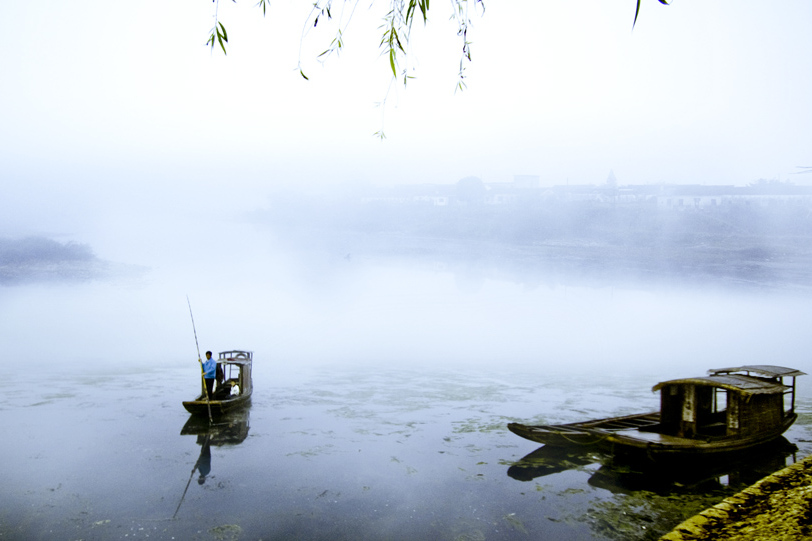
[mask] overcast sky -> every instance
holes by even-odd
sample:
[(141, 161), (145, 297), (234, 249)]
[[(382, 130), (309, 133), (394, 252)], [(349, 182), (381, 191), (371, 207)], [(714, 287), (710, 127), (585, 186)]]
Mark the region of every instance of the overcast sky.
[[(812, 166), (812, 72), (809, 68), (812, 1), (676, 1), (670, 6), (644, 0), (638, 26), (632, 31), (635, 0), (489, 0), (484, 16), (473, 14), (468, 90), (455, 94), (461, 44), (449, 19), (449, 2), (432, 2), (429, 26), (415, 25), (410, 61), (415, 79), (390, 91), (384, 113), (375, 105), (386, 97), (391, 73), (378, 48), (380, 12), (360, 3), (345, 34), (346, 50), (323, 65), (316, 59), (335, 31), (321, 23), (305, 37), (300, 60), (309, 80), (298, 75), (301, 36), (309, 1), (274, 0), (265, 19), (251, 0), (223, 1), (219, 10), (231, 37), (228, 57), (205, 47), (215, 4), (199, 0), (116, 2), (108, 0), (50, 1), (10, 0), (3, 3), (4, 28), (0, 35), (0, 127), (0, 236), (41, 235), (89, 244), (100, 259), (150, 268), (141, 286), (93, 284), (60, 289), (5, 288), (0, 306), (0, 345), (12, 352), (36, 343), (41, 358), (63, 358), (63, 348), (84, 352), (126, 349), (128, 357), (142, 359), (162, 344), (191, 356), (186, 294), (190, 295), (206, 343), (253, 348), (297, 351), (317, 328), (325, 351), (352, 357), (369, 336), (369, 320), (378, 332), (368, 347), (372, 358), (402, 342), (409, 357), (469, 342), (473, 352), (509, 342), (536, 356), (544, 336), (528, 329), (559, 318), (555, 302), (498, 290), (515, 285), (484, 284), (482, 294), (456, 291), (451, 273), (420, 274), (404, 289), (407, 277), (385, 269), (371, 282), (360, 265), (283, 260), (264, 232), (230, 220), (234, 213), (262, 207), (281, 183), (452, 183), (473, 174), (488, 182), (510, 181), (515, 174), (538, 175), (544, 183), (601, 184), (612, 170), (620, 184), (671, 182), (745, 184), (761, 178), (812, 182), (812, 174), (789, 176), (799, 166)], [(637, 319), (649, 321), (652, 305), (645, 301), (623, 318), (590, 308), (572, 311), (572, 328), (580, 328), (587, 312), (618, 323), (618, 340), (639, 343)], [(523, 303), (535, 308), (522, 317), (526, 328), (505, 315)], [(807, 321), (802, 307), (774, 321)], [(445, 293), (438, 301), (426, 296), (431, 279)], [(730, 345), (710, 323), (707, 332), (724, 349)], [(606, 310), (626, 310), (611, 292)], [(552, 291), (569, 307), (572, 294)], [(228, 311), (236, 302), (245, 307), (238, 316)], [(383, 127), (388, 137), (382, 141), (372, 135)], [(657, 328), (671, 336), (670, 321)], [(785, 344), (800, 340), (774, 335)]]
[[(410, 61), (416, 79), (389, 92), (384, 114), (376, 104), (386, 97), (391, 73), (378, 48), (380, 13), (361, 1), (345, 34), (345, 50), (322, 65), (316, 58), (332, 39), (334, 28), (321, 23), (305, 37), (300, 60), (310, 80), (298, 76), (301, 37), (309, 1), (274, 0), (265, 19), (252, 0), (221, 3), (220, 16), (231, 37), (228, 57), (204, 46), (215, 13), (213, 2), (82, 0), (68, 3), (13, 0), (4, 4), (5, 29), (0, 35), (2, 74), (0, 121), (0, 179), (6, 216), (59, 216), (86, 205), (127, 208), (145, 203), (208, 205), (257, 201), (279, 182), (453, 182), (472, 174), (488, 182), (509, 181), (517, 174), (539, 175), (543, 183), (602, 183), (613, 170), (620, 184), (661, 183), (745, 184), (761, 178), (812, 182), (812, 175), (790, 175), (799, 166), (812, 166), (811, 2), (807, 0), (693, 2), (677, 0), (670, 6), (644, 0), (637, 27), (632, 31), (635, 1), (490, 0), (484, 15), (472, 14), (472, 62), (467, 67), (467, 91), (455, 93), (461, 46), (446, 2), (432, 3), (429, 25), (415, 24)], [(382, 127), (388, 137), (383, 142), (372, 135)]]

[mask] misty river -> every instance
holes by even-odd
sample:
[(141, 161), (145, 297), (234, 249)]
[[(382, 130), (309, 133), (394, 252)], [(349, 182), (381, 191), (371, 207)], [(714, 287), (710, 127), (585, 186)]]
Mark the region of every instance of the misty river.
[[(31, 284), (4, 289), (0, 333), (7, 367), (0, 397), (0, 419), (6, 435), (0, 443), (6, 473), (0, 495), (0, 539), (441, 539), (465, 541), (515, 539), (654, 539), (694, 513), (812, 451), (812, 382), (799, 378), (798, 421), (785, 435), (791, 446), (722, 471), (699, 471), (691, 478), (643, 475), (604, 463), (592, 455), (569, 456), (554, 469), (536, 451), (539, 446), (507, 432), (507, 422), (568, 422), (658, 409), (658, 397), (650, 390), (658, 381), (706, 373), (706, 369), (747, 364), (776, 364), (808, 371), (811, 308), (805, 293), (668, 285), (540, 282), (529, 284), (508, 275), (446, 261), (362, 257), (351, 251), (290, 253), (270, 242), (257, 251), (257, 231), (243, 225), (240, 233), (192, 237), (178, 253), (178, 243), (130, 245), (151, 266), (113, 280), (62, 284)], [(186, 295), (191, 299), (201, 351), (243, 349), (254, 351), (254, 403), (244, 414), (229, 416), (213, 429), (192, 425), (180, 402), (196, 396), (201, 380)], [(115, 247), (97, 238), (95, 248), (115, 259)]]

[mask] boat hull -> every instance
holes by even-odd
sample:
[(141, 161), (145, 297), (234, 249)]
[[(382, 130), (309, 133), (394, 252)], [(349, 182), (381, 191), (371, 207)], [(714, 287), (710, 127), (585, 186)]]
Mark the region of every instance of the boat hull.
[(659, 425), (660, 417), (658, 411), (638, 414), (566, 424), (548, 425), (526, 425), (518, 423), (508, 423), (508, 430), (526, 439), (547, 445), (556, 446), (595, 446), (605, 443), (606, 438), (612, 433), (620, 430), (639, 429)]
[(677, 462), (699, 458), (706, 459), (723, 458), (759, 447), (778, 439), (793, 423), (798, 415), (789, 415), (773, 428), (748, 437), (725, 436), (721, 437), (685, 438), (666, 435), (656, 431), (656, 423), (617, 429), (618, 421), (631, 424), (660, 418), (658, 413), (636, 415), (560, 425), (525, 425), (513, 422), (507, 426), (513, 433), (530, 440), (550, 446), (571, 446), (594, 447), (619, 459), (644, 460), (655, 462)]
[(657, 462), (676, 462), (700, 458), (704, 460), (725, 459), (729, 456), (749, 451), (777, 440), (794, 422), (798, 415), (788, 416), (772, 429), (763, 431), (747, 437), (739, 437), (731, 436), (699, 439), (695, 438), (677, 438), (654, 433), (618, 433), (608, 436), (604, 445), (606, 450), (612, 453), (615, 457), (635, 459), (642, 458)]
[(209, 416), (210, 411), (212, 416), (222, 415), (227, 412), (250, 406), (251, 395), (243, 395), (221, 400), (215, 400), (207, 401), (205, 396), (201, 396), (191, 401), (185, 401), (182, 403), (185, 409), (193, 415), (200, 416)]

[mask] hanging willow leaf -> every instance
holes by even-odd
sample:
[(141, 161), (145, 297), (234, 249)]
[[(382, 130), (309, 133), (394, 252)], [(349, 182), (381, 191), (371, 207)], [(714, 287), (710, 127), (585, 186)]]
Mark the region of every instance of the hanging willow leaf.
[(416, 6), (416, 0), (410, 0), (407, 10), (406, 14), (405, 19), (407, 23), (412, 19), (414, 10)]
[[(639, 15), (641, 4), (641, 0), (637, 0), (635, 15), (633, 23), (633, 29), (635, 25)], [(661, 4), (665, 5), (669, 5), (669, 4), (671, 0), (658, 0)]]
[(259, 3), (258, 1), (257, 6), (262, 8), (263, 16), (264, 18), (266, 14), (267, 0), (259, 0)]
[(427, 14), (429, 7), (429, 0), (422, 0), (419, 4), (420, 9), (423, 16), (424, 22), (425, 24), (427, 21)]
[(219, 28), (216, 28), (217, 38), (220, 45), (225, 55), (228, 55), (226, 50), (225, 45), (228, 41), (227, 33), (225, 28), (221, 22), (218, 22)]

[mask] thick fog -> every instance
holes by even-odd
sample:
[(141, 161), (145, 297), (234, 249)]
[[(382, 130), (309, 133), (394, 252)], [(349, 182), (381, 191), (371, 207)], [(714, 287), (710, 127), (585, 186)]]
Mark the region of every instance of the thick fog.
[[(784, 365), (809, 373), (812, 278), (812, 73), (809, 69), (811, 2), (643, 2), (633, 30), (636, 2), (520, 0), (467, 3), (471, 22), (462, 37), (446, 3), (432, 3), (428, 24), (416, 20), (399, 69), (408, 82), (392, 81), (389, 60), (379, 48), (388, 2), (332, 2), (333, 21), (308, 19), (312, 3), (272, 1), (264, 18), (255, 2), (88, 1), (76, 3), (6, 2), (0, 46), (0, 347), (7, 367), (0, 410), (8, 436), (0, 449), (11, 474), (0, 491), (0, 537), (29, 539), (126, 537), (312, 539), (648, 539), (666, 531), (706, 505), (810, 452), (812, 377), (799, 377), (795, 424), (784, 434), (795, 446), (744, 466), (675, 480), (664, 492), (597, 463), (592, 452), (538, 478), (535, 467), (511, 474), (537, 445), (508, 431), (507, 423), (563, 423), (656, 410), (654, 383), (747, 364)], [(181, 404), (201, 391), (200, 353), (253, 350), (251, 406), (232, 417), (195, 419)], [(228, 56), (205, 46), (215, 9), (229, 33)], [(341, 29), (342, 54), (319, 56)], [(472, 59), (459, 64), (464, 40)]]
[[(388, 62), (378, 57), (377, 12), (358, 8), (341, 57), (317, 61), (325, 36), (311, 30), (301, 39), (300, 12), (292, 5), (274, 5), (266, 20), (251, 6), (220, 6), (231, 37), (228, 57), (203, 47), (212, 14), (208, 5), (189, 10), (151, 3), (125, 8), (101, 3), (41, 7), (17, 2), (8, 15), (16, 24), (0, 37), (5, 80), (0, 147), (0, 345), (6, 353), (57, 366), (93, 360), (136, 367), (143, 363), (187, 362), (197, 357), (186, 298), (192, 303), (201, 349), (255, 349), (258, 359), (289, 366), (301, 363), (448, 363), (457, 365), (527, 363), (553, 368), (695, 366), (757, 362), (805, 364), (802, 322), (807, 321), (809, 206), (786, 205), (782, 211), (729, 215), (723, 219), (706, 212), (669, 213), (656, 206), (616, 213), (608, 201), (621, 201), (618, 190), (584, 208), (549, 194), (561, 187), (712, 185), (744, 187), (760, 181), (800, 187), (808, 185), (812, 83), (807, 66), (809, 4), (797, 0), (779, 5), (724, 3), (707, 6), (644, 4), (633, 32), (634, 2), (610, 8), (600, 1), (569, 6), (532, 2), (488, 6), (485, 15), (472, 15), (473, 62), (466, 64), (467, 91), (454, 93), (459, 67), (459, 42), (441, 7), (433, 8), (429, 26), (415, 25), (412, 57), (415, 79), (389, 92)], [(477, 207), (458, 182), (472, 176), (487, 189), (511, 184), (518, 175), (538, 178), (538, 200)], [(459, 197), (443, 207), (392, 203), (391, 191), (404, 188), (444, 186)], [(311, 80), (297, 75), (299, 61)]]
[[(644, 370), (657, 377), (738, 364), (780, 364), (808, 370), (806, 322), (810, 321), (809, 205), (747, 211), (748, 233), (730, 234), (736, 213), (662, 210), (648, 204), (564, 203), (553, 201), (497, 206), (460, 201), (459, 183), (448, 185), (453, 200), (445, 207), (370, 199), (380, 188), (341, 188), (311, 192), (287, 188), (243, 205), (194, 207), (157, 202), (151, 208), (106, 210), (103, 227), (76, 228), (71, 234), (6, 237), (0, 245), (2, 292), (2, 347), (11, 355), (24, 356), (37, 366), (121, 365), (121, 369), (195, 361), (197, 355), (186, 295), (191, 302), (201, 350), (252, 349), (263, 369), (284, 370), (304, 365), (443, 366), (458, 368), (531, 367), (555, 373), (606, 370), (623, 372)], [(786, 214), (802, 221), (777, 220)]]

